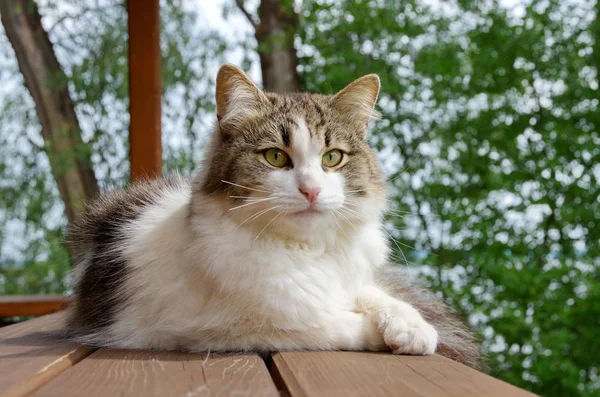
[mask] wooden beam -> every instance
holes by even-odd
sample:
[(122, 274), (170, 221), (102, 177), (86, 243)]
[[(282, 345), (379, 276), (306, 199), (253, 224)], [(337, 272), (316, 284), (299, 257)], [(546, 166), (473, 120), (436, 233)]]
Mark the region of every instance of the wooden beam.
[(66, 307), (70, 301), (68, 297), (60, 295), (7, 295), (3, 296), (0, 296), (0, 317), (33, 316), (39, 316), (57, 312)]
[(131, 181), (160, 176), (162, 172), (161, 127), (161, 94), (162, 88), (161, 77), (160, 33), (159, 0), (128, 0), (129, 62), (130, 123), (130, 141)]

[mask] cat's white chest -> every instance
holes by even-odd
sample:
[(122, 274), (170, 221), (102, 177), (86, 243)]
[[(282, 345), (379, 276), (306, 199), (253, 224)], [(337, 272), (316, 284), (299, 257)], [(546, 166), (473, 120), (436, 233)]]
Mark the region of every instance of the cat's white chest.
[(247, 297), (239, 303), (246, 307), (226, 307), (226, 302), (217, 309), (226, 312), (232, 309), (244, 314), (255, 321), (280, 329), (289, 330), (317, 326), (335, 313), (345, 310), (352, 310), (358, 293), (363, 286), (372, 282), (373, 269), (382, 263), (387, 253), (385, 241), (374, 228), (352, 244), (346, 241), (341, 241), (336, 244), (311, 244), (287, 243), (279, 240), (258, 242), (252, 241), (244, 241), (243, 235), (231, 237), (238, 243), (218, 256), (213, 256), (210, 268), (212, 275), (222, 289), (232, 295), (240, 294)]

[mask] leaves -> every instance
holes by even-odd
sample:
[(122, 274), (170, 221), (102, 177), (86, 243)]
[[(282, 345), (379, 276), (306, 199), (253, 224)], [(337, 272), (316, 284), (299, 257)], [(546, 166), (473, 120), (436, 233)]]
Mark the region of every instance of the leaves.
[(391, 218), (399, 241), (419, 249), (410, 256), (432, 288), (438, 291), (480, 331), (489, 354), (492, 374), (542, 395), (598, 395), (598, 365), (600, 346), (592, 331), (600, 329), (598, 305), (592, 297), (599, 293), (598, 277), (600, 232), (597, 227), (600, 209), (599, 164), (597, 53), (593, 51), (599, 21), (593, 4), (552, 1), (523, 3), (510, 10), (497, 2), (480, 1), (449, 3), (430, 8), (425, 2), (319, 1), (303, 3), (301, 67), (306, 88), (328, 93), (362, 74), (376, 72), (382, 75), (381, 109), (385, 119), (374, 125), (372, 142), (381, 149), (383, 164), (393, 162), (401, 171), (393, 175), (395, 209), (417, 214)]

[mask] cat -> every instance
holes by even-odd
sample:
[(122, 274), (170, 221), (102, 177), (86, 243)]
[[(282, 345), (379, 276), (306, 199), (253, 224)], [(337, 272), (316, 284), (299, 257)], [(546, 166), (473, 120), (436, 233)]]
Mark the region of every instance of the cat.
[(74, 297), (68, 317), (68, 326), (78, 341), (95, 346), (140, 349), (203, 351), (343, 350), (390, 351), (397, 354), (428, 355), (436, 352), (475, 368), (480, 364), (481, 352), (473, 336), (445, 304), (412, 281), (402, 269), (389, 263), (390, 251), (382, 222), (389, 197), (377, 157), (367, 142), (367, 131), (380, 89), (379, 77), (373, 74), (357, 79), (335, 95), (295, 93), (283, 94), (262, 92), (237, 66), (223, 64), (218, 73), (216, 83), (217, 122), (198, 176), (190, 181), (180, 177), (137, 183), (124, 190), (109, 192), (87, 205), (80, 218), (68, 227), (68, 240), (73, 258)]

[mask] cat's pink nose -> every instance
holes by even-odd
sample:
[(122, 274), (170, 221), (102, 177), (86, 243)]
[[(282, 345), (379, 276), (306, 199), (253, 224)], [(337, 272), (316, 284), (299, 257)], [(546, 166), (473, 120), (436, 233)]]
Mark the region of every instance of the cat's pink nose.
[(311, 203), (316, 201), (321, 189), (320, 187), (309, 187), (311, 188), (306, 187), (302, 187), (298, 189), (306, 198)]

